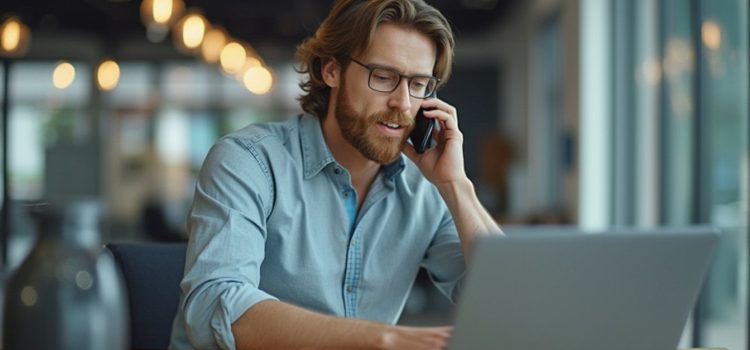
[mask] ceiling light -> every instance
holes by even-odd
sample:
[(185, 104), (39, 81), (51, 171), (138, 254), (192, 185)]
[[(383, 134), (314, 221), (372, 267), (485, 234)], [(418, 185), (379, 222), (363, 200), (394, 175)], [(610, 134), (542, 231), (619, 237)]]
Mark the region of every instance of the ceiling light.
[(236, 41), (231, 41), (225, 45), (220, 54), (220, 63), (223, 71), (229, 74), (234, 74), (240, 72), (245, 65), (246, 59), (246, 51), (243, 45)]
[(174, 41), (176, 46), (181, 50), (185, 52), (197, 52), (200, 48), (205, 36), (208, 25), (208, 22), (203, 15), (198, 12), (193, 10), (180, 19), (174, 29)]
[(272, 75), (268, 69), (262, 66), (256, 66), (249, 69), (244, 73), (242, 81), (246, 88), (250, 91), (255, 94), (261, 95), (267, 93), (271, 89), (273, 81)]
[(171, 27), (181, 15), (184, 9), (184, 4), (183, 0), (143, 0), (140, 9), (142, 22), (148, 27), (155, 26), (165, 28)]
[(106, 60), (101, 62), (97, 69), (97, 83), (100, 89), (106, 91), (113, 90), (117, 85), (119, 81), (120, 75), (120, 70), (119, 65), (115, 61), (111, 60)]
[(227, 42), (227, 34), (221, 27), (212, 27), (205, 34), (204, 39), (201, 45), (201, 55), (204, 61), (208, 63), (214, 63), (218, 62), (222, 50)]
[(64, 89), (70, 86), (74, 82), (76, 73), (73, 65), (68, 62), (64, 61), (60, 61), (56, 66), (53, 72), (53, 84), (56, 88), (60, 89)]
[(24, 55), (28, 49), (30, 40), (30, 32), (27, 26), (16, 16), (11, 16), (0, 24), (0, 55), (7, 57), (18, 57)]
[(719, 25), (716, 21), (712, 20), (707, 20), (702, 23), (701, 29), (702, 39), (705, 46), (710, 50), (714, 51), (718, 50), (721, 45), (721, 29)]

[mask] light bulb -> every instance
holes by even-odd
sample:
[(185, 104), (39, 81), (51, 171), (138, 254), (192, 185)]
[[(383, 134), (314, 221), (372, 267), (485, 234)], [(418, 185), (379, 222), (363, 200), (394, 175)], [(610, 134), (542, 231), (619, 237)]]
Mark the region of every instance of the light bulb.
[(246, 51), (244, 47), (240, 43), (233, 41), (225, 45), (220, 54), (220, 61), (222, 69), (227, 73), (232, 74), (238, 73), (245, 65), (246, 57)]
[(105, 60), (98, 66), (97, 71), (97, 83), (101, 90), (108, 91), (114, 89), (117, 85), (119, 81), (120, 75), (120, 70), (119, 66), (115, 61), (111, 60)]
[(271, 89), (273, 80), (272, 76), (269, 70), (262, 66), (255, 66), (250, 68), (244, 73), (242, 81), (246, 88), (253, 93), (260, 95), (267, 93)]
[(175, 22), (181, 16), (185, 6), (183, 0), (143, 0), (140, 9), (141, 17), (142, 21), (146, 27), (152, 27), (154, 26), (166, 29), (172, 26)]
[(60, 61), (56, 66), (53, 72), (53, 84), (56, 88), (60, 89), (64, 89), (70, 86), (74, 82), (76, 73), (73, 65), (68, 62), (64, 61)]
[(11, 16), (0, 25), (0, 55), (8, 57), (15, 57), (22, 56), (28, 50), (30, 39), (30, 32), (27, 26), (17, 17)]
[(202, 14), (195, 10), (191, 10), (177, 22), (173, 32), (173, 40), (176, 47), (182, 51), (188, 53), (195, 53), (197, 54), (204, 39), (207, 28), (209, 26), (208, 22)]
[(208, 63), (214, 63), (218, 62), (222, 50), (227, 42), (227, 36), (223, 29), (219, 28), (210, 28), (205, 34), (204, 39), (201, 45), (201, 55), (204, 61)]
[(715, 21), (711, 20), (707, 20), (702, 23), (701, 29), (702, 39), (705, 46), (709, 49), (713, 51), (718, 50), (721, 44), (721, 29), (719, 25)]

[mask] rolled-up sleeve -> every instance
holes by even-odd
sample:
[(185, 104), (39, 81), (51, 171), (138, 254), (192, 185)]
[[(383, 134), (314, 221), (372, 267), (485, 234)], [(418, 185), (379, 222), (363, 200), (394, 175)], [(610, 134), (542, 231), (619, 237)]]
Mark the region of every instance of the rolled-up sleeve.
[(466, 266), (460, 239), (454, 222), (447, 208), (444, 209), (441, 222), (435, 235), (431, 242), (423, 260), (422, 265), (427, 271), (430, 278), (436, 287), (447, 297), (455, 303), (457, 301), (461, 284), (465, 276)]
[(181, 286), (183, 296), (182, 311), (184, 318), (187, 337), (194, 347), (204, 349), (235, 349), (231, 325), (249, 308), (260, 301), (276, 298), (259, 289), (261, 265), (265, 256), (266, 223), (273, 201), (273, 184), (267, 163), (250, 144), (244, 143), (240, 139), (226, 138), (218, 142), (210, 151), (201, 170), (195, 192), (194, 201), (188, 219), (189, 240), (185, 273)]

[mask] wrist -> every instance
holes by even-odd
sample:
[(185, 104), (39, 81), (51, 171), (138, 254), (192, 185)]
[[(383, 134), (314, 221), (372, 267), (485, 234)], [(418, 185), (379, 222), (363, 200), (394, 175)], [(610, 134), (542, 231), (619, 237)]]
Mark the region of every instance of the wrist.
[(393, 348), (394, 339), (396, 330), (396, 326), (393, 326), (384, 324), (380, 324), (377, 333), (376, 341), (374, 344), (373, 349), (382, 350), (387, 350)]
[(464, 177), (453, 181), (448, 181), (435, 184), (436, 187), (443, 197), (450, 196), (452, 197), (459, 193), (474, 193), (474, 187), (472, 181), (468, 177)]

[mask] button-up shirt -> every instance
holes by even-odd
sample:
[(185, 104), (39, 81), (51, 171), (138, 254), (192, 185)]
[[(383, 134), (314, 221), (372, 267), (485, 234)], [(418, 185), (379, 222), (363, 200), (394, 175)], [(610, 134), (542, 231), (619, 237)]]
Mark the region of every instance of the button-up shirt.
[(279, 300), (325, 314), (379, 321), (392, 324), (398, 320), (420, 267), (425, 267), (434, 283), (445, 295), (454, 300), (465, 270), (464, 259), (455, 224), (437, 189), (425, 179), (416, 166), (401, 155), (395, 162), (382, 166), (361, 207), (357, 210), (357, 194), (352, 185), (349, 172), (334, 159), (324, 139), (318, 117), (302, 115), (287, 121), (252, 125), (222, 138), (212, 148), (203, 164), (195, 191), (194, 202), (188, 218), (189, 241), (179, 308), (174, 322), (170, 348), (236, 348), (230, 326), (248, 309), (258, 302), (269, 299)]

